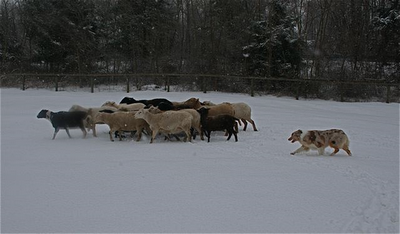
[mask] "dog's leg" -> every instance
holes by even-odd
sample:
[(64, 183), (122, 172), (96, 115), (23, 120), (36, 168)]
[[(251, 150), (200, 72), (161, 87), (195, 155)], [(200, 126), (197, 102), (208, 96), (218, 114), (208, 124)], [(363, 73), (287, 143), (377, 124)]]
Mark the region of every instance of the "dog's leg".
[(59, 128), (55, 128), (55, 129), (52, 140), (54, 140), (59, 130)]
[(346, 145), (345, 147), (344, 145), (343, 150), (345, 150), (348, 155), (348, 156), (352, 156), (352, 154), (348, 147)]
[(330, 156), (334, 156), (339, 150), (339, 148), (334, 148), (334, 152), (330, 154)]
[(298, 148), (298, 149), (291, 153), (291, 155), (293, 155), (297, 153), (304, 152), (302, 151), (307, 151), (310, 149), (307, 147), (302, 146)]
[(65, 129), (70, 139), (71, 138), (72, 138), (69, 132), (69, 130), (70, 129), (66, 128)]

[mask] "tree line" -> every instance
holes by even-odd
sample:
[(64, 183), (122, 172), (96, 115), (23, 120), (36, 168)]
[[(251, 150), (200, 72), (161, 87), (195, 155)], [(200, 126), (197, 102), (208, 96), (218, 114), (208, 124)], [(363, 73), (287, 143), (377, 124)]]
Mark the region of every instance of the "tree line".
[[(1, 73), (21, 72), (86, 73), (186, 73), (244, 75), (268, 77), (289, 77), (306, 79), (321, 78), (344, 80), (359, 80), (368, 79), (398, 82), (400, 71), (400, 7), (399, 0), (64, 0), (0, 0), (0, 61)], [(280, 84), (275, 82), (268, 85), (279, 90)]]

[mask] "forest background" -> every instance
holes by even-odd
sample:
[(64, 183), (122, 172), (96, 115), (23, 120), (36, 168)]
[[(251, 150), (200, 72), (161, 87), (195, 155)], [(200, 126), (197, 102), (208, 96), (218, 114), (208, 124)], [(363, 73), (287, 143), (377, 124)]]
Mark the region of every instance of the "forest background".
[[(388, 83), (399, 83), (400, 65), (400, 0), (132, 0), (0, 0), (0, 74), (32, 72), (37, 73), (166, 73), (209, 74), (266, 77), (284, 77), (290, 79), (321, 79), (347, 81), (382, 81)], [(382, 95), (382, 87), (368, 86), (351, 86), (345, 90), (347, 96), (365, 99)], [(311, 96), (331, 98), (337, 88), (310, 82), (304, 89)], [(288, 87), (288, 82), (271, 82), (259, 81), (256, 86), (268, 86), (268, 91), (277, 92), (284, 90), (290, 92), (299, 87)], [(393, 90), (398, 96), (400, 86), (393, 86)]]

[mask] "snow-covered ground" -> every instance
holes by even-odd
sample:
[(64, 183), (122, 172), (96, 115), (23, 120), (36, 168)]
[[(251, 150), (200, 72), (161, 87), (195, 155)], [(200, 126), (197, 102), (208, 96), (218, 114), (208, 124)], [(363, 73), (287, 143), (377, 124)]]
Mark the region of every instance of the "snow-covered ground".
[[(80, 232), (202, 232), (262, 232), (266, 233), (277, 232), (378, 232), (399, 233), (399, 103), (344, 103), (316, 100), (298, 100), (265, 96), (251, 97), (247, 95), (222, 93), (139, 91), (127, 94), (123, 92), (98, 92), (93, 94), (86, 91), (65, 91), (1, 89), (1, 232)], [(209, 143), (197, 139), (191, 143), (164, 140), (160, 137), (151, 145), (147, 136), (139, 142), (130, 140), (110, 142), (106, 125), (98, 125), (99, 138), (95, 138), (90, 134), (83, 140), (81, 130), (71, 130), (72, 140), (62, 129), (52, 141), (53, 128), (47, 120), (35, 118), (37, 114), (43, 107), (54, 111), (67, 110), (74, 104), (90, 107), (98, 106), (107, 101), (120, 101), (125, 95), (141, 99), (164, 97), (174, 101), (181, 101), (194, 97), (215, 102), (245, 102), (250, 105), (259, 131), (255, 132), (249, 124), (247, 132), (239, 131), (239, 142), (227, 141), (221, 132), (214, 134)], [(343, 150), (333, 157), (327, 156), (331, 149), (323, 156), (318, 156), (316, 150), (291, 157), (290, 153), (299, 147), (298, 143), (292, 144), (287, 140), (291, 133), (298, 129), (324, 129), (341, 128), (349, 135), (353, 156), (349, 157)]]

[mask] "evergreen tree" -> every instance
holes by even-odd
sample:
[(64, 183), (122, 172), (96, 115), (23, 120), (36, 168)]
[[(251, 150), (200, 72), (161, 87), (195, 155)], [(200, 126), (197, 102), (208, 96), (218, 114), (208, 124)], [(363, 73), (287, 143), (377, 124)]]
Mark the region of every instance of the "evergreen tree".
[(250, 29), (251, 36), (252, 40), (251, 44), (244, 47), (243, 50), (244, 55), (248, 57), (250, 62), (249, 69), (253, 75), (270, 76), (274, 76), (272, 77), (293, 75), (299, 71), (302, 60), (303, 43), (298, 36), (295, 19), (287, 10), (286, 1), (276, 0), (272, 0), (266, 11), (266, 16), (261, 20), (254, 22)]

